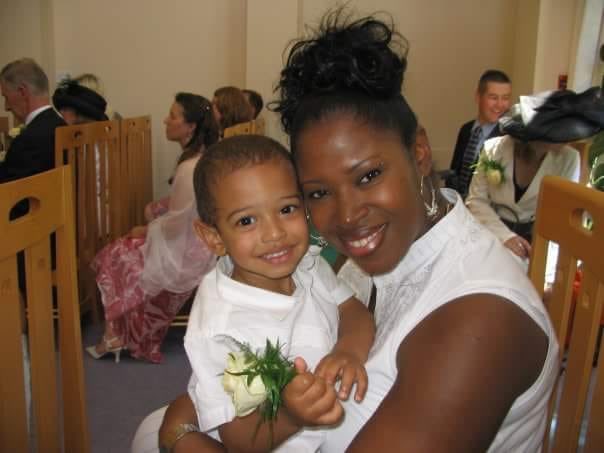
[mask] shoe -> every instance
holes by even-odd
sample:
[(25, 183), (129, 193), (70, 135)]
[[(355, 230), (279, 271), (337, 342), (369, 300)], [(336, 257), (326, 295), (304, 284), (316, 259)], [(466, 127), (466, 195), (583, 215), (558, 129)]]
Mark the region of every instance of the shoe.
[(97, 345), (93, 345), (86, 348), (86, 351), (95, 359), (99, 359), (103, 357), (109, 353), (113, 353), (115, 356), (115, 363), (119, 363), (121, 351), (125, 349), (125, 347), (121, 345), (116, 347), (111, 347), (111, 343), (121, 338), (115, 337), (108, 339), (104, 335), (101, 344), (103, 344), (106, 350), (102, 353), (97, 352)]

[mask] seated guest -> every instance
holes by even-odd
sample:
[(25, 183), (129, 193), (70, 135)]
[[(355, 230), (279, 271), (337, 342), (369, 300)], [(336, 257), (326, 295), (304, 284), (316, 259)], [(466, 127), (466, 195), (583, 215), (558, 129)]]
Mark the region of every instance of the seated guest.
[(244, 89), (242, 91), (247, 100), (250, 104), (254, 110), (254, 114), (253, 119), (256, 119), (262, 110), (264, 105), (263, 100), (261, 95), (254, 90)]
[[(177, 162), (176, 167), (183, 161), (188, 159), (190, 155), (197, 153), (197, 145), (191, 143), (192, 137), (192, 132), (195, 127), (195, 118), (189, 106), (190, 101), (198, 98), (194, 95), (187, 93), (178, 93), (171, 107), (167, 117), (163, 121), (165, 128), (165, 133), (167, 140), (178, 143), (182, 151), (182, 153)], [(154, 200), (146, 205), (144, 214), (146, 221), (150, 222), (168, 211), (170, 197), (168, 196), (158, 200)], [(174, 175), (172, 175), (168, 181), (171, 186), (174, 181)], [(217, 126), (214, 121), (215, 127), (217, 131)]]
[(510, 113), (500, 119), (501, 130), (508, 135), (491, 139), (485, 142), (466, 202), (469, 209), (480, 222), (485, 226), (513, 253), (522, 258), (530, 257), (532, 225), (535, 217), (539, 190), (542, 179), (547, 175), (558, 175), (578, 182), (580, 167), (579, 152), (564, 144), (592, 136), (604, 127), (604, 101), (598, 97), (598, 89), (594, 88), (580, 94), (569, 91), (548, 92), (533, 96), (521, 96), (520, 102), (511, 109)]
[[(33, 59), (24, 58), (11, 62), (0, 71), (0, 90), (5, 102), (5, 110), (12, 112), (16, 121), (25, 124), (20, 133), (12, 140), (4, 161), (0, 166), (0, 183), (2, 183), (29, 176), (54, 168), (54, 147), (55, 127), (65, 125), (65, 120), (50, 106), (48, 78), (42, 69)], [(22, 205), (23, 209), (27, 210), (26, 205)]]
[[(84, 73), (73, 78), (73, 80), (77, 82), (82, 86), (86, 87), (94, 91), (105, 99), (105, 95), (102, 83), (98, 76), (91, 73)], [(108, 104), (106, 105), (105, 112), (107, 116), (110, 120), (121, 120), (123, 117)]]
[(504, 72), (496, 70), (488, 70), (480, 77), (475, 97), (478, 108), (477, 118), (470, 120), (461, 127), (459, 131), (450, 168), (453, 174), (446, 180), (446, 186), (457, 190), (465, 199), (472, 177), (473, 171), (472, 166), (476, 161), (485, 140), (502, 135), (497, 124), (498, 119), (509, 109), (512, 89), (510, 80)]
[[(104, 98), (91, 89), (81, 85), (77, 82), (73, 80), (67, 79), (60, 83), (53, 95), (53, 104), (63, 117), (68, 125), (84, 124), (96, 121), (105, 121), (109, 119), (105, 113), (106, 107), (106, 102)], [(100, 170), (100, 153), (97, 145), (95, 145), (95, 157), (97, 180), (97, 200), (98, 208), (97, 212), (100, 212), (101, 198), (101, 182), (102, 174)], [(102, 223), (99, 215), (99, 225)]]
[(97, 274), (96, 278), (105, 311), (105, 332), (98, 345), (87, 347), (88, 353), (96, 359), (113, 352), (118, 363), (121, 351), (125, 349), (134, 357), (157, 363), (161, 361), (160, 346), (171, 322), (206, 273), (214, 266), (215, 258), (206, 246), (199, 241), (194, 231), (193, 222), (197, 217), (193, 187), (193, 171), (204, 150), (218, 140), (218, 134), (210, 103), (207, 99), (191, 93), (178, 93), (166, 121), (166, 134), (170, 138), (182, 133), (182, 152), (175, 171), (166, 213), (160, 215), (147, 225), (134, 227), (128, 235), (108, 245), (98, 253), (92, 265)]
[(77, 82), (73, 80), (66, 80), (60, 84), (53, 95), (53, 103), (55, 107), (62, 115), (68, 125), (80, 124), (95, 121), (104, 121), (108, 119), (105, 111), (107, 103), (103, 97), (91, 89), (81, 85)]
[(252, 107), (245, 97), (242, 91), (238, 88), (232, 86), (220, 87), (215, 91), (212, 103), (214, 115), (218, 124), (221, 137), (224, 130), (234, 125), (251, 121), (254, 117), (254, 113)]

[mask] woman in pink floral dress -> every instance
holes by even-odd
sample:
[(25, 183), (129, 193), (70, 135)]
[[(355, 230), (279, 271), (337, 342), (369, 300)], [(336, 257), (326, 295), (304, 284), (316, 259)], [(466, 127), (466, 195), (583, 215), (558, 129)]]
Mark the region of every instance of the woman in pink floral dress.
[(204, 149), (218, 140), (218, 129), (212, 114), (211, 103), (203, 97), (188, 93), (178, 93), (165, 121), (167, 140), (179, 142), (183, 150), (172, 179), (170, 195), (165, 199), (150, 204), (145, 211), (150, 224), (134, 227), (128, 235), (107, 246), (99, 252), (93, 263), (105, 313), (106, 324), (103, 337), (98, 344), (87, 348), (88, 353), (95, 358), (99, 358), (110, 352), (115, 354), (116, 363), (123, 349), (128, 350), (131, 356), (157, 363), (161, 361), (160, 346), (171, 322), (207, 272), (214, 266), (215, 257), (197, 237), (194, 231), (193, 222), (197, 218), (192, 180), (193, 170)]

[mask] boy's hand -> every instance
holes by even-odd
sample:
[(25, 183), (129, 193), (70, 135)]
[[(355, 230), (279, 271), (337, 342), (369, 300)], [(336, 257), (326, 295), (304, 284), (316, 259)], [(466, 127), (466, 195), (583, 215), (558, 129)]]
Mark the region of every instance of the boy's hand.
[(331, 425), (337, 423), (343, 415), (343, 409), (337, 397), (334, 387), (323, 378), (310, 373), (307, 369), (306, 363), (300, 358), (296, 358), (294, 362), (296, 367), (297, 374), (291, 382), (287, 385), (283, 391), (283, 398), (285, 407), (290, 415), (295, 419), (303, 426)]
[(354, 383), (356, 383), (356, 389), (354, 397), (355, 401), (360, 402), (364, 397), (366, 393), (368, 384), (368, 377), (365, 369), (361, 361), (352, 353), (341, 351), (334, 351), (324, 357), (317, 366), (315, 371), (315, 375), (323, 378), (330, 384), (335, 385), (339, 379), (338, 398), (341, 400), (347, 400)]

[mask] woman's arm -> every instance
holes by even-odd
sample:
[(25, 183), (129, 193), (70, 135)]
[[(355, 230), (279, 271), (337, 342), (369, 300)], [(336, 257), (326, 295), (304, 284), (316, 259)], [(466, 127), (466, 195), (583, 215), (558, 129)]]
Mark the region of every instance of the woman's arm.
[(180, 425), (185, 424), (197, 425), (197, 418), (194, 406), (188, 394), (184, 394), (173, 401), (169, 406), (165, 414), (159, 433), (159, 446), (173, 447), (172, 453), (209, 453), (213, 452), (218, 453), (227, 452), (226, 448), (219, 442), (215, 440), (203, 433), (195, 432), (188, 433), (180, 439), (173, 445), (174, 434)]
[[(297, 365), (298, 374), (284, 391), (284, 399), (287, 409), (282, 407), (274, 424), (272, 435), (267, 423), (258, 424), (261, 420), (257, 411), (246, 417), (237, 418), (219, 427), (220, 435), (224, 445), (204, 433), (194, 432), (187, 434), (174, 445), (173, 453), (192, 453), (233, 451), (254, 452), (268, 451), (270, 443), (277, 446), (299, 430), (302, 426), (331, 425), (337, 422), (344, 413), (337, 399), (333, 386), (305, 370), (304, 363)], [(189, 395), (184, 394), (171, 403), (165, 414), (159, 433), (159, 445), (171, 446), (174, 434), (182, 424), (198, 424), (196, 411)]]
[[(224, 445), (204, 433), (198, 432), (188, 433), (175, 443), (172, 453), (191, 453), (241, 451), (268, 451), (271, 440), (268, 424), (263, 423), (257, 411), (246, 417), (236, 418), (231, 422), (218, 427)], [(192, 424), (197, 425), (197, 416), (193, 403), (188, 394), (183, 394), (171, 403), (166, 412), (159, 433), (159, 445), (172, 446), (174, 434), (182, 424)], [(280, 409), (278, 418), (273, 426), (273, 439), (276, 446), (299, 430), (286, 411)]]
[(515, 399), (532, 385), (540, 374), (547, 353), (548, 339), (539, 326), (513, 303), (494, 295), (476, 294), (450, 302), (438, 309), (418, 325), (402, 342), (397, 353), (398, 375), (392, 388), (376, 411), (351, 444), (348, 452), (463, 452), (487, 450)]

